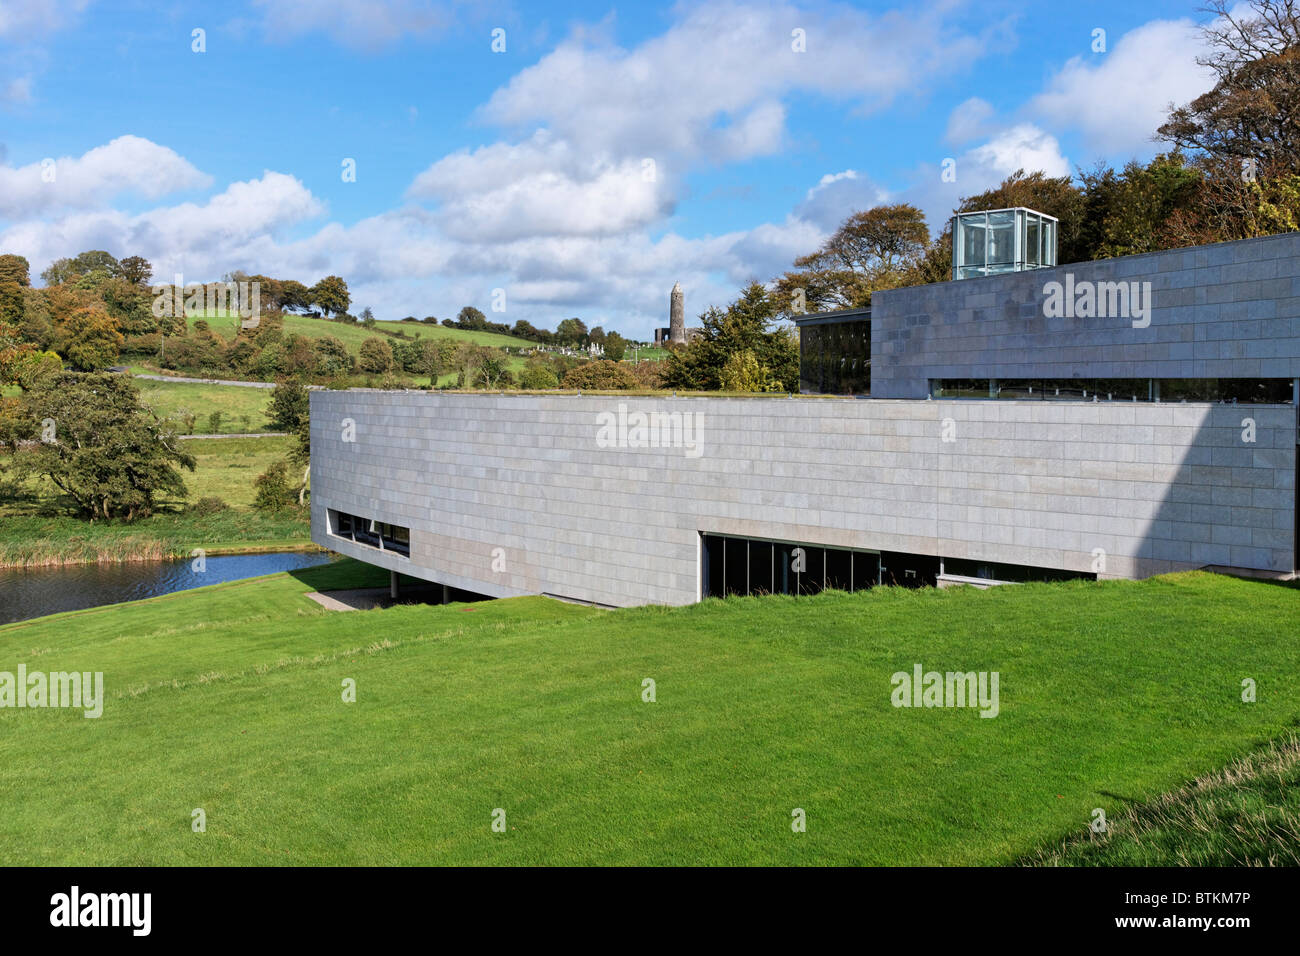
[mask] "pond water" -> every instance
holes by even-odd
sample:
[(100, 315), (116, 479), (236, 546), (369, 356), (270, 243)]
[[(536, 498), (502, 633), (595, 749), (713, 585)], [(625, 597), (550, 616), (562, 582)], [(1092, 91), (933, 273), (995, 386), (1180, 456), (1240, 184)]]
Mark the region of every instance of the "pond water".
[(273, 552), (257, 554), (208, 556), (203, 572), (194, 571), (192, 560), (55, 566), (29, 569), (0, 569), (0, 625), (55, 613), (135, 600), (255, 576), (316, 566), (329, 562), (333, 556), (324, 552)]

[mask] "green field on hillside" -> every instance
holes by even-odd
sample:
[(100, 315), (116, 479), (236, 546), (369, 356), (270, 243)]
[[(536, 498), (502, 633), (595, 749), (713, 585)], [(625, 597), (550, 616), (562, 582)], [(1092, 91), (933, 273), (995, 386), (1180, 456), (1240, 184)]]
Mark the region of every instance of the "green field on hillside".
[(178, 382), (163, 382), (136, 378), (133, 382), (139, 390), (142, 403), (150, 406), (160, 417), (173, 420), (183, 432), (187, 413), (194, 416), (194, 434), (211, 434), (210, 417), (213, 412), (220, 412), (222, 417), (216, 434), (268, 431), (267, 412), (271, 396), (271, 389)]
[[(459, 342), (472, 342), (493, 347), (532, 348), (536, 344), (527, 340), (491, 332), (473, 332), (422, 323), (404, 323), (392, 321), (379, 321), (372, 330), (359, 323), (347, 323), (286, 313), (283, 320), (284, 331), (312, 338), (332, 336), (338, 339), (355, 354), (365, 340), (372, 337), (390, 338), (380, 333), (384, 331), (394, 333), (401, 332), (413, 338), (418, 333), (422, 339), (449, 339)], [(238, 332), (238, 320), (234, 318), (207, 317), (210, 328), (228, 340), (233, 339)], [(190, 317), (188, 321), (191, 327), (200, 318)]]
[[(1300, 719), (1300, 642), (1294, 640), (1300, 590), (1191, 572), (1139, 582), (1035, 584), (987, 590), (898, 590), (708, 601), (692, 607), (605, 611), (534, 598), (331, 614), (305, 597), (305, 591), (383, 582), (383, 572), (343, 562), (324, 567), (0, 627), (0, 669), (103, 671), (107, 689), (102, 718), (49, 709), (0, 709), (0, 844), (14, 864), (995, 864), (1016, 862), (1083, 829), (1100, 806), (1112, 820), (1277, 736)], [(894, 708), (892, 674), (925, 670), (999, 672), (999, 714), (987, 720), (974, 708)], [(1257, 681), (1258, 702), (1242, 703), (1241, 681)], [(193, 810), (206, 813), (206, 833), (191, 832)], [(794, 811), (806, 813), (806, 832), (792, 832)], [(505, 811), (505, 832), (492, 831), (496, 811)], [(355, 681), (356, 702), (342, 700), (347, 681)], [(654, 680), (655, 702), (643, 700), (646, 679)]]

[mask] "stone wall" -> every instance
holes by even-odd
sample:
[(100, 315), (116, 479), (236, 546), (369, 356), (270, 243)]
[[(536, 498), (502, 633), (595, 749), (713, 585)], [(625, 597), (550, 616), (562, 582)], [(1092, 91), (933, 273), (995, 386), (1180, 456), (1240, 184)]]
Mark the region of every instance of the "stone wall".
[[(700, 532), (726, 533), (812, 544), (907, 552), (1080, 571), (1096, 568), (1096, 550), (1104, 552), (1104, 576), (1138, 576), (1207, 564), (1287, 572), (1294, 567), (1296, 416), (1291, 406), (756, 398), (752, 399), (470, 394), (352, 390), (312, 392), (312, 539), (332, 549), (416, 576), (495, 596), (541, 593), (610, 605), (691, 603), (700, 597)], [(331, 536), (326, 509), (336, 509), (411, 527), (410, 559)], [(638, 447), (637, 413), (675, 416), (699, 430), (678, 432), (678, 447)], [(1243, 442), (1244, 418), (1254, 418), (1256, 442)], [(349, 419), (356, 440), (344, 441)]]

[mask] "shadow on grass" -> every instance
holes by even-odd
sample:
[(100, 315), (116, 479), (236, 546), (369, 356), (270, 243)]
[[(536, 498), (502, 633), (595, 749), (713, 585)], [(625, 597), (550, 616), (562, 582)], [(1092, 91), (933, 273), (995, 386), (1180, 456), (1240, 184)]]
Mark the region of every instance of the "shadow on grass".
[(402, 574), (398, 575), (398, 597), (395, 601), (387, 597), (390, 579), (388, 570), (350, 558), (341, 557), (327, 564), (287, 572), (311, 590), (322, 592), (373, 589), (384, 589), (385, 594), (376, 596), (376, 605), (382, 607), (405, 603), (443, 604), (446, 596), (446, 603), (470, 603), (492, 600), (489, 596), (448, 586), (445, 593), (441, 584)]

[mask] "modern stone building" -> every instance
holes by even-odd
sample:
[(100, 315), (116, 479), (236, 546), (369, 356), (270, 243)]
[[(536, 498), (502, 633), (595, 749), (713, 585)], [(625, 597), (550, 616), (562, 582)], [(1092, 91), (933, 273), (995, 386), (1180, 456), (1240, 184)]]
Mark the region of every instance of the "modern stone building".
[(475, 394), (356, 390), (311, 393), (313, 539), (323, 546), (404, 574), (491, 596), (541, 594), (607, 605), (684, 604), (715, 594), (975, 581), (980, 583), (1059, 577), (1132, 577), (1205, 566), (1283, 577), (1297, 569), (1297, 399), (1300, 395), (1300, 233), (1066, 266), (1043, 266), (876, 294), (872, 309), (810, 316), (800, 321), (803, 390), (839, 394), (749, 398)]

